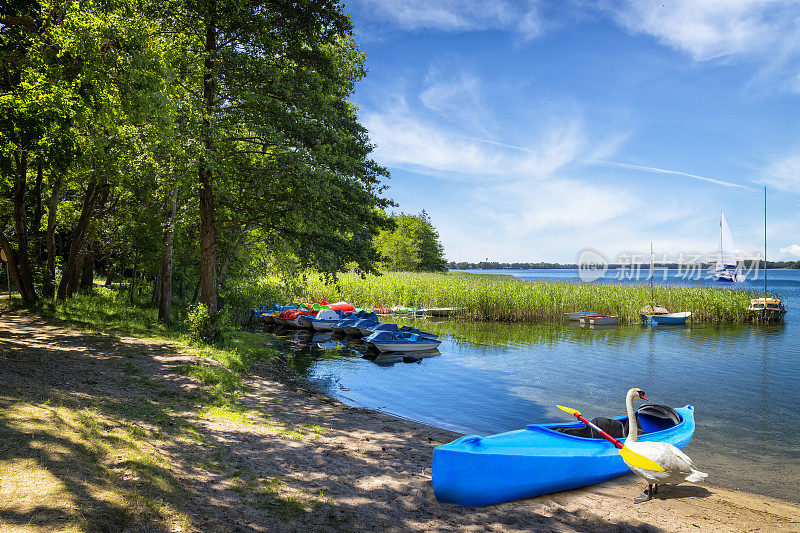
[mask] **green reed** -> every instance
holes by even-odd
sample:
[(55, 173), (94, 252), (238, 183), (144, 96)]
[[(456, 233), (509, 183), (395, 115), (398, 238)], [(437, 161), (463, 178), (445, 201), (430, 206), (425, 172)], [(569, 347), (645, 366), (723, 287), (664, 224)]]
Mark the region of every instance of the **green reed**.
[(336, 283), (326, 283), (322, 280), (309, 278), (305, 284), (306, 296), (313, 300), (344, 300), (362, 307), (389, 306), (399, 305), (410, 307), (458, 307), (460, 316), (476, 320), (512, 322), (526, 322), (563, 319), (563, 313), (586, 310), (617, 315), (622, 323), (638, 323), (641, 308), (652, 303), (666, 307), (671, 312), (692, 311), (692, 319), (698, 322), (721, 323), (735, 323), (748, 321), (747, 309), (750, 299), (761, 295), (752, 290), (731, 290), (707, 287), (654, 285), (652, 301), (650, 285), (623, 285), (544, 281), (523, 281), (509, 275), (451, 273), (390, 273), (362, 278), (353, 274), (340, 275)]

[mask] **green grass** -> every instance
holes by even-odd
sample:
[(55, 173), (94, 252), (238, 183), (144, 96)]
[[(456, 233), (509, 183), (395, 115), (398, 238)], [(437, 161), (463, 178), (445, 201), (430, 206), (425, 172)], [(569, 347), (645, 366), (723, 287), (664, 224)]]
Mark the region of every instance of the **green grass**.
[[(388, 273), (383, 275), (362, 277), (352, 274), (341, 275), (336, 283), (327, 283), (317, 278), (309, 278), (306, 287), (307, 296), (313, 300), (335, 301), (341, 299), (362, 307), (402, 305), (412, 307), (460, 307), (462, 317), (482, 321), (526, 322), (562, 320), (563, 313), (584, 310), (592, 310), (602, 314), (618, 314), (622, 323), (638, 323), (641, 308), (651, 303), (650, 286), (527, 281), (504, 275), (457, 273)], [(655, 285), (653, 299), (656, 304), (665, 306), (671, 312), (692, 311), (694, 321), (712, 323), (738, 323), (749, 321), (747, 310), (750, 299), (760, 295), (753, 291), (686, 286)]]
[[(169, 341), (177, 348), (193, 354), (213, 359), (235, 372), (247, 373), (255, 363), (271, 360), (278, 355), (278, 351), (264, 343), (264, 336), (237, 328), (229, 328), (219, 341), (209, 344), (194, 343), (187, 337), (186, 309), (179, 306), (174, 307), (174, 319), (172, 324), (166, 325), (158, 320), (158, 309), (147, 299), (137, 299), (131, 303), (126, 292), (121, 293), (111, 288), (96, 286), (91, 293), (80, 293), (65, 301), (42, 300), (31, 310), (44, 317), (58, 319), (91, 331), (120, 335)], [(132, 374), (138, 372), (133, 366), (126, 367), (126, 371)], [(20, 307), (19, 299), (13, 303)]]

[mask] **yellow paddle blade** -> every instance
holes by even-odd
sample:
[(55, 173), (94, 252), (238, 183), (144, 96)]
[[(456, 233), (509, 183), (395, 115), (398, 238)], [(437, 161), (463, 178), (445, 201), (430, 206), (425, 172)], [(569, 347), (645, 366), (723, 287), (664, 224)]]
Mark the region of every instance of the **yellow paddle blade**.
[(580, 415), (582, 414), (578, 411), (574, 409), (567, 407), (559, 405), (555, 405), (561, 410), (574, 415)]
[(653, 471), (664, 471), (665, 469), (655, 462), (648, 458), (629, 449), (629, 448), (625, 446), (618, 450), (625, 462), (632, 466)]

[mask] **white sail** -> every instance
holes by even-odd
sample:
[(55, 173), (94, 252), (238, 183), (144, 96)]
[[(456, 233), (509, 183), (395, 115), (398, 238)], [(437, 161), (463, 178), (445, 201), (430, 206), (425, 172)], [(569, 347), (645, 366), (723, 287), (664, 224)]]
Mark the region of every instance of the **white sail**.
[(723, 270), (729, 268), (735, 268), (737, 264), (735, 250), (731, 233), (724, 215), (724, 212), (721, 212), (719, 246), (719, 251), (716, 266), (716, 270)]

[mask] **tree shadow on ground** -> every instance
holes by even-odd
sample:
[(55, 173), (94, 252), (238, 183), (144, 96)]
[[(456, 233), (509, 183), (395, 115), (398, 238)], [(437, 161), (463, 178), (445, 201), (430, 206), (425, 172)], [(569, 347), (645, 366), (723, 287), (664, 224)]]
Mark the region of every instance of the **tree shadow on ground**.
[(176, 371), (179, 365), (209, 362), (158, 343), (87, 334), (21, 314), (5, 315), (0, 323), (0, 513), (0, 525), (35, 530), (144, 531), (173, 529), (206, 531), (458, 530), (479, 527), (508, 531), (561, 530), (657, 531), (649, 525), (609, 521), (588, 511), (550, 510), (540, 513), (531, 501), (477, 510), (436, 502), (430, 486), (430, 459), (433, 446), (451, 440), (456, 434), (385, 415), (346, 407), (272, 378), (267, 370), (248, 379), (249, 390), (233, 400)]

